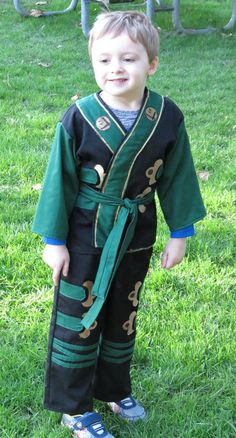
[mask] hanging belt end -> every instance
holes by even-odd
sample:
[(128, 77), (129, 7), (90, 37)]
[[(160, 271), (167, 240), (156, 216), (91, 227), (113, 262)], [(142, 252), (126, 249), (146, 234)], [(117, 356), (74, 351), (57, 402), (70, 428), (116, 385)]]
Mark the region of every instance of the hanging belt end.
[(94, 324), (97, 317), (104, 303), (104, 300), (98, 297), (97, 297), (95, 301), (89, 310), (85, 315), (81, 321), (82, 326), (86, 329), (92, 329), (93, 324)]

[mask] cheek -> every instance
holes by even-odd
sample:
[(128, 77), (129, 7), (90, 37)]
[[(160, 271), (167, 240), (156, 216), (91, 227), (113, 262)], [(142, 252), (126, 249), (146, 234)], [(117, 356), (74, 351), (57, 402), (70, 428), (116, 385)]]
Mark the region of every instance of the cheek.
[(94, 72), (95, 78), (99, 80), (100, 79), (101, 79), (103, 75), (102, 74), (102, 73), (100, 69), (96, 69), (95, 67)]

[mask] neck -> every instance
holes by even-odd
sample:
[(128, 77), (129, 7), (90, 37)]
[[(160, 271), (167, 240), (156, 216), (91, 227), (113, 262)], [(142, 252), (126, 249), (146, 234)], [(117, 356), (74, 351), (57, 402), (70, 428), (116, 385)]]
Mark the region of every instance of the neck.
[(142, 104), (143, 99), (143, 95), (138, 98), (132, 99), (132, 98), (128, 100), (124, 98), (117, 96), (113, 96), (103, 91), (99, 94), (103, 100), (107, 105), (116, 109), (123, 110), (139, 110)]

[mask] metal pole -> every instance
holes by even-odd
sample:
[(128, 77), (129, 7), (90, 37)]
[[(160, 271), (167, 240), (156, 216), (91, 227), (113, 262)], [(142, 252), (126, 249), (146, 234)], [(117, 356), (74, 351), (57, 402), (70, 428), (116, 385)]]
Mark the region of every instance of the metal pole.
[(211, 27), (200, 29), (193, 29), (189, 28), (187, 29), (182, 26), (180, 18), (180, 0), (173, 0), (173, 8), (172, 19), (174, 28), (180, 33), (188, 35), (201, 34), (205, 34), (214, 31), (216, 31), (216, 29)]
[(154, 5), (154, 1), (156, 0), (147, 0), (146, 7), (146, 14), (147, 16), (150, 20), (152, 23), (154, 20), (154, 11), (155, 13), (154, 8), (155, 10)]
[(89, 27), (89, 10), (90, 0), (81, 0), (81, 20), (82, 30), (85, 36), (88, 37), (90, 28)]
[(229, 22), (225, 25), (223, 29), (228, 30), (230, 30), (236, 23), (236, 0), (233, 0), (232, 9), (232, 15)]
[[(47, 11), (49, 12), (39, 11), (41, 12), (39, 16), (49, 16), (63, 14), (67, 13), (71, 11), (76, 8), (77, 5), (79, 0), (71, 0), (71, 2), (67, 8), (62, 11)], [(30, 16), (31, 16), (31, 11), (27, 11), (21, 6), (20, 1), (21, 0), (13, 0), (13, 3), (16, 10), (20, 15), (25, 17)]]

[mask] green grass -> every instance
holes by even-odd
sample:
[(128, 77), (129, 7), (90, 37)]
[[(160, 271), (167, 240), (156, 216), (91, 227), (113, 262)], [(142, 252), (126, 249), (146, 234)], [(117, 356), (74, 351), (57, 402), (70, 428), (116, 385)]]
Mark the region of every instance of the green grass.
[[(150, 269), (143, 292), (139, 316), (137, 341), (132, 368), (134, 394), (146, 405), (148, 415), (146, 422), (131, 426), (116, 418), (99, 402), (96, 406), (104, 414), (105, 422), (116, 438), (226, 438), (236, 437), (236, 365), (235, 361), (236, 341), (235, 319), (236, 309), (235, 235), (236, 203), (235, 166), (236, 126), (235, 92), (236, 74), (235, 61), (236, 33), (220, 31), (209, 35), (188, 37), (176, 35), (173, 31), (170, 14), (160, 14), (155, 17), (161, 29), (161, 50), (159, 72), (150, 81), (150, 87), (172, 97), (184, 111), (197, 171), (209, 171), (209, 180), (200, 183), (208, 214), (207, 218), (196, 226), (197, 235), (189, 241), (187, 256), (180, 266), (169, 272), (160, 269), (159, 255), (169, 235), (161, 214), (159, 214), (159, 232)], [(83, 96), (96, 90), (86, 48), (86, 41), (81, 32), (79, 9), (67, 15), (44, 19), (22, 18), (17, 14), (9, 0), (2, 0), (0, 7), (0, 38), (2, 50), (0, 57), (0, 303), (0, 435), (5, 438), (25, 437), (36, 438), (67, 437), (68, 433), (60, 428), (58, 414), (45, 412), (42, 407), (44, 367), (52, 299), (51, 274), (41, 260), (42, 245), (38, 237), (31, 234), (30, 227), (39, 193), (31, 188), (35, 183), (41, 183), (54, 132), (55, 124), (71, 102), (71, 96), (78, 92)], [(183, 0), (181, 17), (184, 26), (222, 26), (230, 19), (231, 0), (189, 1)], [(55, 0), (49, 7), (64, 8), (66, 2)], [(91, 22), (99, 9), (93, 4)], [(25, 0), (24, 4), (33, 8), (34, 2)], [(39, 66), (39, 62), (49, 64), (47, 68)]]

